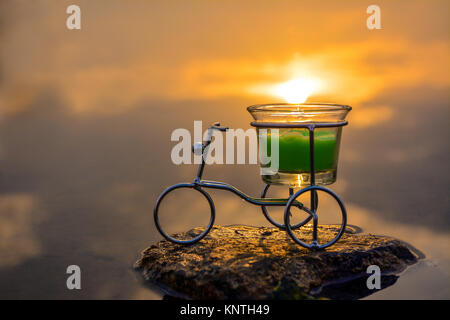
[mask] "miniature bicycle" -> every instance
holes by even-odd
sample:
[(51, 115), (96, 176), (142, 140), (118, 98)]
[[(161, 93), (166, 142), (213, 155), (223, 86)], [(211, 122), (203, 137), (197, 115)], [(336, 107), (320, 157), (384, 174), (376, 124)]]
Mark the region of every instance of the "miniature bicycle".
[[(342, 201), (335, 192), (329, 189), (315, 184), (315, 161), (314, 148), (315, 146), (314, 135), (316, 128), (331, 128), (342, 127), (348, 124), (348, 121), (295, 123), (287, 122), (261, 122), (255, 121), (250, 124), (258, 128), (303, 128), (309, 131), (310, 186), (301, 189), (294, 194), (294, 188), (289, 187), (289, 198), (266, 198), (266, 196), (271, 184), (266, 184), (263, 190), (260, 198), (250, 196), (244, 193), (232, 185), (222, 182), (202, 180), (202, 176), (205, 168), (205, 158), (208, 147), (211, 143), (213, 130), (228, 131), (227, 127), (220, 126), (218, 122), (213, 124), (209, 127), (206, 141), (204, 143), (198, 142), (193, 144), (192, 151), (195, 154), (202, 155), (202, 161), (198, 169), (197, 175), (192, 183), (182, 183), (174, 185), (168, 188), (158, 197), (154, 210), (154, 219), (156, 227), (162, 236), (168, 240), (175, 243), (185, 245), (191, 245), (199, 241), (207, 235), (213, 226), (215, 219), (215, 207), (211, 196), (204, 190), (209, 188), (230, 191), (244, 200), (249, 203), (260, 206), (265, 217), (271, 224), (280, 229), (285, 230), (296, 243), (308, 249), (323, 249), (332, 245), (338, 241), (344, 233), (347, 221), (347, 215), (345, 207)], [(203, 232), (194, 238), (189, 240), (182, 240), (176, 239), (167, 234), (162, 228), (159, 221), (159, 212), (160, 204), (169, 193), (179, 188), (188, 188), (196, 190), (205, 197), (208, 202), (210, 209), (210, 218), (209, 223)], [(323, 192), (329, 194), (338, 203), (341, 213), (341, 222), (339, 230), (334, 238), (330, 241), (324, 244), (319, 244), (318, 239), (318, 216), (316, 212), (318, 205), (318, 192)], [(305, 225), (312, 220), (313, 225), (312, 238), (312, 243), (307, 243), (299, 239), (293, 231)], [(280, 224), (273, 220), (270, 216), (266, 208), (272, 206), (284, 206), (284, 224)], [(290, 225), (291, 213), (291, 207), (295, 207), (309, 214), (306, 219), (294, 225)], [(309, 208), (297, 200), (298, 197), (310, 191), (310, 208)]]

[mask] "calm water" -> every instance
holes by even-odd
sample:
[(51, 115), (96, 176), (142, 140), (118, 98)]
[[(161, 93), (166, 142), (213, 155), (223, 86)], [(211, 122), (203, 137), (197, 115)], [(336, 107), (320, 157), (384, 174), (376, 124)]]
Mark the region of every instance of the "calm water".
[[(244, 107), (255, 102), (244, 99), (182, 102), (146, 101), (127, 112), (109, 116), (75, 115), (69, 113), (56, 91), (44, 91), (33, 101), (30, 109), (22, 113), (5, 117), (0, 121), (0, 298), (127, 299), (160, 299), (162, 294), (143, 285), (139, 276), (131, 267), (143, 248), (161, 239), (153, 224), (152, 211), (155, 199), (162, 190), (172, 184), (193, 179), (195, 166), (174, 166), (170, 160), (170, 151), (175, 142), (170, 142), (170, 133), (176, 128), (193, 129), (193, 120), (203, 120), (205, 125), (216, 120), (235, 128), (249, 128), (250, 117)], [(403, 97), (420, 90), (421, 99), (398, 99), (391, 92), (381, 96), (374, 103), (389, 103), (394, 113), (390, 120), (368, 127), (352, 125), (352, 119), (359, 111), (355, 108), (343, 133), (338, 176), (338, 182), (330, 187), (341, 195), (348, 207), (349, 222), (369, 232), (397, 237), (412, 244), (426, 255), (426, 259), (406, 270), (394, 285), (367, 298), (373, 299), (388, 298), (450, 298), (449, 285), (450, 258), (449, 207), (449, 115), (446, 91), (413, 88), (403, 93)], [(268, 225), (258, 208), (245, 203), (232, 195), (217, 191), (211, 193), (216, 202), (218, 224), (235, 224)], [(263, 186), (256, 165), (217, 165), (206, 168), (205, 178), (226, 181), (253, 195), (258, 195)], [(82, 272), (82, 291), (66, 290), (66, 267), (72, 264), (80, 265)], [(191, 216), (185, 226), (202, 224), (202, 219)], [(194, 213), (185, 208), (184, 214)]]

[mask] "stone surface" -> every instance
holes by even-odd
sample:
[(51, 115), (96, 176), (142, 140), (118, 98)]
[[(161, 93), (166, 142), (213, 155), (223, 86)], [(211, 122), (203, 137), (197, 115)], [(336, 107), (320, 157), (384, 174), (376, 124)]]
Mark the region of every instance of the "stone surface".
[[(294, 243), (284, 231), (274, 228), (236, 225), (224, 227), (215, 226), (206, 237), (196, 244), (191, 246), (178, 245), (164, 240), (144, 250), (141, 257), (135, 264), (135, 268), (141, 271), (145, 279), (182, 297), (196, 299), (299, 299), (323, 297), (330, 298), (359, 298), (374, 292), (366, 287), (367, 270), (368, 265), (378, 265), (383, 273), (382, 286), (392, 285), (397, 279), (396, 274), (417, 261), (418, 257), (408, 245), (396, 239), (368, 234), (357, 234), (354, 228), (348, 227), (341, 239), (333, 246), (325, 250), (312, 252)], [(333, 238), (338, 228), (334, 226), (320, 226), (319, 231), (319, 242), (327, 242)], [(305, 226), (299, 231), (295, 231), (300, 239), (310, 240), (312, 227)], [(196, 228), (178, 235), (178, 239), (189, 238), (200, 233), (202, 228)]]

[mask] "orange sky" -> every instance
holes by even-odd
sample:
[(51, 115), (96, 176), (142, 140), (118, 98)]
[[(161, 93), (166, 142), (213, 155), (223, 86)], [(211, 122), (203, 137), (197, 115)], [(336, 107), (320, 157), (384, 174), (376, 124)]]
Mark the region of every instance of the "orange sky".
[[(61, 273), (47, 271), (74, 263), (75, 256), (95, 281), (81, 290), (82, 298), (129, 298), (142, 292), (142, 288), (126, 273), (136, 253), (149, 243), (159, 240), (150, 211), (159, 193), (168, 185), (190, 180), (195, 172), (191, 166), (177, 166), (171, 162), (171, 134), (175, 128), (192, 128), (193, 120), (203, 120), (204, 124), (218, 121), (232, 128), (248, 128), (251, 117), (245, 109), (248, 104), (283, 102), (274, 88), (293, 79), (315, 79), (319, 84), (308, 101), (347, 104), (353, 107), (341, 144), (338, 180), (332, 187), (347, 204), (350, 224), (358, 225), (368, 232), (394, 236), (417, 246), (432, 261), (442, 261), (445, 278), (434, 265), (422, 279), (414, 272), (403, 276), (397, 285), (403, 286), (399, 298), (448, 297), (449, 244), (448, 165), (450, 158), (449, 143), (450, 0), (344, 0), (271, 0), (0, 0), (0, 282), (6, 290), (0, 290), (0, 297), (53, 298), (72, 298), (72, 293), (60, 284)], [(258, 166), (218, 166), (208, 166), (207, 177), (233, 184), (253, 195), (260, 194), (262, 187)], [(258, 225), (266, 223), (258, 208), (248, 206), (229, 195), (216, 195), (217, 223), (224, 225), (238, 223)], [(66, 29), (66, 7), (75, 3), (81, 6), (82, 30), (70, 31)], [(380, 5), (382, 30), (366, 29), (366, 8), (373, 3)], [(23, 278), (30, 279), (48, 279), (31, 285)]]
[[(28, 2), (10, 2), (3, 5), (4, 30), (2, 43), (3, 81), (0, 86), (2, 112), (22, 109), (42, 89), (58, 89), (74, 112), (118, 112), (132, 108), (134, 104), (145, 99), (170, 100), (214, 99), (223, 97), (246, 96), (254, 97), (256, 103), (284, 101), (273, 93), (274, 86), (298, 77), (320, 79), (321, 86), (308, 101), (323, 101), (362, 106), (370, 104), (370, 99), (382, 90), (417, 86), (448, 87), (450, 83), (449, 66), (448, 1), (378, 1), (381, 11), (382, 30), (369, 31), (366, 27), (366, 8), (372, 2), (362, 1), (134, 1), (132, 5), (123, 1), (78, 1), (82, 11), (82, 30), (70, 31), (65, 28), (66, 8), (70, 1), (40, 1)], [(388, 118), (389, 106), (371, 106), (370, 112), (374, 113), (374, 108)]]

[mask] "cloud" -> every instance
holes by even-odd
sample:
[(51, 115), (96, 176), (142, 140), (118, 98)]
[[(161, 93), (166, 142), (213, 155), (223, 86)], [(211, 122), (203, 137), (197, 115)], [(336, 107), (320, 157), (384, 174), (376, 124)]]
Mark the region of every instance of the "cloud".
[(350, 203), (347, 208), (349, 218), (348, 222), (363, 228), (364, 232), (389, 236), (408, 241), (411, 245), (420, 250), (426, 250), (428, 259), (436, 261), (444, 264), (442, 266), (444, 270), (448, 270), (450, 258), (450, 234), (444, 233), (433, 230), (425, 226), (415, 226), (402, 223), (398, 223), (394, 221), (386, 219), (367, 209), (357, 205)]
[[(289, 1), (272, 2), (264, 1), (242, 3), (193, 1), (189, 3), (170, 1), (158, 2), (136, 1), (131, 6), (115, 1), (80, 2), (83, 14), (83, 28), (78, 33), (65, 30), (65, 2), (41, 2), (45, 7), (37, 4), (32, 8), (10, 3), (3, 36), (9, 46), (2, 48), (3, 82), (0, 88), (2, 109), (22, 110), (38, 90), (50, 86), (61, 92), (74, 112), (121, 112), (146, 99), (175, 100), (207, 99), (234, 96), (249, 96), (254, 99), (281, 100), (268, 94), (270, 87), (297, 76), (309, 76), (321, 79), (323, 90), (310, 99), (360, 105), (365, 104), (382, 91), (390, 88), (423, 85), (427, 86), (448, 87), (449, 51), (448, 34), (441, 32), (447, 18), (443, 12), (436, 17), (436, 10), (443, 11), (449, 2), (433, 2), (409, 1), (382, 4), (383, 31), (368, 31), (365, 27), (365, 8), (360, 2), (352, 1), (337, 5), (332, 1), (315, 4), (309, 2)], [(400, 14), (407, 7), (408, 15)], [(425, 37), (423, 33), (434, 35)]]
[(395, 109), (387, 106), (376, 106), (374, 107), (363, 107), (356, 110), (356, 112), (351, 114), (351, 121), (355, 126), (359, 128), (363, 128), (375, 126), (380, 124), (380, 123), (388, 121), (392, 119), (395, 111)]
[(28, 259), (40, 254), (41, 248), (39, 241), (33, 231), (33, 225), (35, 221), (35, 212), (37, 205), (37, 201), (33, 196), (26, 194), (12, 194), (8, 195), (0, 195), (0, 267), (17, 265)]

